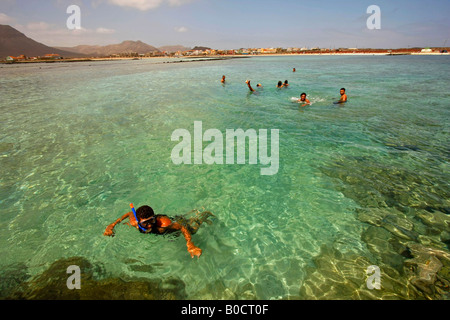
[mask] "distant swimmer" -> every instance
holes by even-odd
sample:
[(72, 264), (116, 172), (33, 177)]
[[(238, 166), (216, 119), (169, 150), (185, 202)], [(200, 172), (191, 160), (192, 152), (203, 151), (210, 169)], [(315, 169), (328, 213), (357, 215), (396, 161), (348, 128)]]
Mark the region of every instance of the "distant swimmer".
[(285, 80), (284, 84), (283, 85), (284, 87), (288, 87), (289, 85), (288, 80)]
[(307, 105), (311, 105), (311, 102), (305, 97), (307, 96), (306, 93), (302, 93), (300, 96), (300, 99), (295, 97), (293, 97), (290, 99), (294, 102), (300, 103), (304, 103), (301, 106), (303, 107)]
[(282, 88), (283, 86), (283, 85), (282, 81), (279, 81), (277, 85), (277, 88)]
[[(246, 84), (247, 84), (249, 89), (251, 92), (255, 92), (255, 91), (252, 87), (250, 83), (250, 80), (246, 80)], [(262, 88), (262, 85), (258, 83), (257, 86), (257, 88)]]
[(347, 95), (346, 94), (346, 90), (345, 88), (341, 88), (340, 91), (341, 97), (339, 101), (335, 102), (335, 104), (339, 104), (346, 103), (348, 99)]
[(346, 88), (345, 90), (345, 88), (341, 88), (340, 92), (341, 96), (341, 99), (338, 101), (343, 102), (347, 102)]
[(179, 217), (172, 219), (165, 215), (155, 215), (153, 209), (148, 206), (143, 206), (135, 210), (133, 205), (130, 205), (132, 209), (132, 212), (127, 213), (113, 223), (107, 226), (104, 235), (107, 236), (114, 236), (114, 227), (128, 217), (129, 221), (127, 224), (137, 229), (142, 233), (149, 234), (156, 234), (158, 235), (167, 234), (179, 231), (184, 235), (187, 243), (187, 250), (193, 259), (195, 256), (200, 257), (202, 253), (202, 250), (193, 244), (191, 235), (195, 234), (198, 230), (203, 222), (211, 223), (211, 221), (207, 221), (208, 217), (213, 216), (213, 214), (207, 211), (200, 213), (196, 217), (188, 219), (183, 217)]
[(221, 81), (223, 83), (227, 82), (226, 81), (226, 78), (224, 74)]
[(255, 92), (255, 91), (252, 87), (250, 83), (250, 80), (246, 80), (246, 84), (247, 84), (249, 89), (251, 92)]
[(296, 68), (293, 68), (293, 72), (296, 72)]
[(309, 105), (312, 103), (305, 97), (307, 97), (306, 93), (302, 93), (299, 100), (297, 101), (302, 102), (303, 102), (305, 103), (301, 106), (303, 107), (307, 105)]

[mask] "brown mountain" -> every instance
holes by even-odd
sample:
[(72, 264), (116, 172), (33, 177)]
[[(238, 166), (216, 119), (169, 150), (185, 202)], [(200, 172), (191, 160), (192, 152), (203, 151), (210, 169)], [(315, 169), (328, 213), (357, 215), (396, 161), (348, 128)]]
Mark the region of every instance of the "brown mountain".
[(207, 47), (200, 46), (196, 46), (191, 50), (201, 50), (199, 51), (211, 50), (211, 48)]
[(84, 54), (90, 56), (108, 56), (114, 54), (121, 54), (132, 53), (145, 54), (155, 52), (161, 52), (157, 48), (139, 41), (124, 41), (123, 43), (104, 46), (96, 46), (82, 45), (74, 47), (68, 48), (58, 48), (64, 50)]
[(13, 56), (25, 55), (29, 57), (38, 56), (43, 56), (47, 54), (58, 54), (66, 58), (69, 57), (80, 57), (85, 56), (79, 53), (75, 53), (50, 47), (43, 44), (35, 41), (27, 37), (22, 33), (12, 27), (8, 25), (0, 25), (0, 59), (3, 59), (10, 55)]
[(173, 52), (182, 51), (180, 52), (187, 51), (191, 50), (192, 49), (181, 45), (169, 45), (167, 46), (163, 46), (158, 48), (159, 50), (163, 52), (165, 51), (170, 53)]

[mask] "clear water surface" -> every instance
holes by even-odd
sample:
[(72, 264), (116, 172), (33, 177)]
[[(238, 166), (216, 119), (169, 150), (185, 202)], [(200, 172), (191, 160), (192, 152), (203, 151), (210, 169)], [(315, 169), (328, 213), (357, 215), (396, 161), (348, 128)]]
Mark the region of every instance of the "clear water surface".
[[(450, 61), (448, 57), (359, 57), (333, 56), (295, 57), (285, 56), (167, 64), (158, 59), (134, 61), (60, 64), (4, 65), (0, 68), (0, 267), (10, 269), (14, 266), (25, 265), (30, 275), (38, 275), (57, 259), (79, 256), (102, 265), (104, 273), (98, 277), (130, 277), (154, 279), (176, 278), (184, 282), (188, 299), (267, 299), (316, 298), (314, 291), (301, 289), (313, 275), (331, 279), (333, 271), (319, 265), (317, 257), (332, 249), (336, 256), (362, 257), (368, 263), (391, 269), (390, 263), (380, 257), (362, 235), (369, 225), (357, 217), (361, 209), (390, 208), (409, 210), (449, 210), (449, 171)], [(194, 121), (203, 121), (203, 129), (280, 129), (280, 168), (277, 175), (260, 176), (261, 165), (173, 165), (170, 156), (175, 143), (171, 141), (171, 133), (180, 127), (193, 133)], [(116, 237), (110, 238), (102, 235), (106, 226), (128, 211), (131, 201), (137, 206), (149, 204), (159, 213), (173, 216), (204, 208), (216, 214), (213, 225), (204, 225), (192, 240), (204, 251), (201, 259), (190, 259), (183, 237), (145, 236), (123, 224), (116, 227)], [(438, 234), (430, 232), (427, 226), (419, 224), (413, 231), (427, 237), (448, 251)], [(305, 91), (313, 105), (302, 109), (290, 99)], [(347, 88), (349, 101), (344, 107), (334, 105), (341, 87)], [(250, 94), (245, 83), (246, 78), (264, 86), (257, 94)], [(276, 82), (288, 79), (290, 88), (277, 91)], [(228, 78), (225, 86), (219, 82), (223, 74)], [(338, 288), (333, 298), (341, 297)], [(393, 196), (383, 194), (386, 188)]]

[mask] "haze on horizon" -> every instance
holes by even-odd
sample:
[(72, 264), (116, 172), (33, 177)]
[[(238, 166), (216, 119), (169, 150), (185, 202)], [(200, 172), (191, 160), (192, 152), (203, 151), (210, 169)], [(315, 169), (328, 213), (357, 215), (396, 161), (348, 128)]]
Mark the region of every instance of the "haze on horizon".
[[(324, 0), (290, 0), (278, 1), (256, 0), (78, 0), (1, 0), (0, 5), (0, 24), (9, 24), (31, 38), (49, 46), (70, 47), (81, 45), (107, 45), (129, 40), (139, 40), (156, 47), (168, 45), (180, 45), (191, 47), (199, 45), (219, 49), (232, 49), (256, 47), (308, 47), (335, 48), (344, 47), (377, 48), (438, 47), (448, 45), (450, 23), (448, 16), (450, 9), (450, 1), (430, 0), (426, 2), (417, 0), (344, 0), (340, 1)], [(69, 30), (66, 26), (66, 22), (70, 15), (66, 11), (70, 5), (78, 5), (81, 9), (81, 30)], [(371, 5), (378, 5), (381, 10), (381, 30), (368, 30), (366, 22), (370, 16), (366, 9)]]

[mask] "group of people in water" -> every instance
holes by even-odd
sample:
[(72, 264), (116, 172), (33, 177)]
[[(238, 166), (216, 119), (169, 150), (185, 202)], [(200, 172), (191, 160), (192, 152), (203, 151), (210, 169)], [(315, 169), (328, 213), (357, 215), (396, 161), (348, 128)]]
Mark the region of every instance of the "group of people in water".
[[(104, 234), (106, 236), (114, 236), (114, 227), (128, 218), (127, 224), (132, 227), (145, 234), (167, 234), (175, 232), (180, 232), (185, 238), (188, 251), (192, 258), (201, 256), (202, 250), (192, 243), (192, 235), (198, 231), (203, 222), (212, 223), (207, 219), (214, 215), (207, 211), (203, 212), (199, 212), (193, 217), (188, 218), (182, 216), (171, 218), (165, 215), (156, 215), (151, 207), (145, 205), (135, 210), (131, 204), (132, 212), (128, 212), (106, 227)], [(306, 93), (302, 93), (297, 101), (303, 103), (302, 106), (311, 105)], [(343, 103), (347, 102), (347, 97), (345, 88), (340, 89), (341, 99), (334, 103)], [(285, 82), (279, 81), (276, 88), (286, 88), (289, 86), (288, 79)], [(255, 92), (249, 79), (246, 83), (251, 93)], [(221, 81), (224, 85), (226, 81), (225, 74)], [(256, 88), (262, 88), (262, 84), (258, 83)], [(296, 72), (295, 67), (292, 72)]]
[[(300, 98), (295, 101), (303, 104), (300, 106), (304, 107), (308, 105), (311, 105), (311, 101), (307, 98), (307, 94), (303, 92), (302, 94), (301, 92)], [(341, 96), (339, 100), (335, 102), (335, 104), (339, 104), (347, 102), (348, 99), (345, 88), (341, 88), (340, 90), (340, 94)], [(285, 80), (285, 82), (279, 81), (276, 87), (278, 89), (290, 87), (289, 86), (288, 80)], [(249, 89), (252, 93), (257, 91), (252, 87), (250, 80), (246, 80), (246, 83)], [(222, 85), (226, 83), (226, 77), (227, 76), (223, 75), (221, 81)], [(262, 84), (258, 83), (256, 87), (258, 88), (262, 88)], [(296, 72), (296, 68), (293, 68), (293, 72)]]

